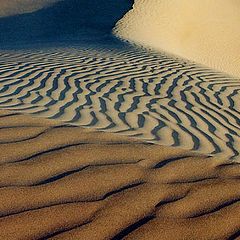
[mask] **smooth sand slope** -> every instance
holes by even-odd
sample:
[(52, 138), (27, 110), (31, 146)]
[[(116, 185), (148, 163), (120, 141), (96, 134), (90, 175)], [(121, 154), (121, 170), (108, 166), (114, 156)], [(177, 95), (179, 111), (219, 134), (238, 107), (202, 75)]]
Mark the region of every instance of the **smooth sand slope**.
[(34, 12), (45, 7), (48, 7), (49, 5), (62, 0), (33, 0), (35, 1), (29, 0), (10, 0), (12, 1), (6, 0), (0, 0), (0, 7), (1, 5), (0, 12), (0, 17), (6, 17), (19, 14), (29, 13)]
[(239, 160), (240, 138), (240, 110), (239, 106), (240, 90), (240, 80), (228, 76), (169, 55), (150, 52), (129, 46), (116, 45), (118, 46), (105, 48), (80, 46), (52, 48), (30, 49), (15, 51), (6, 50), (0, 52), (0, 108), (13, 110), (18, 112), (35, 114), (40, 117), (56, 119), (71, 124), (136, 137), (156, 144), (183, 148), (206, 154), (216, 155), (220, 158)]
[(121, 19), (115, 28), (114, 33), (122, 38), (142, 44), (160, 50), (170, 52), (195, 61), (201, 63), (218, 70), (240, 77), (240, 30), (239, 26), (240, 18), (240, 1), (236, 0), (158, 0), (135, 0), (133, 10), (128, 12), (123, 19)]
[(148, 144), (125, 137), (108, 133), (99, 133), (77, 127), (67, 126), (55, 121), (29, 117), (1, 110), (0, 115), (0, 221), (0, 240), (51, 239), (79, 239), (83, 240), (128, 239), (200, 239), (204, 240), (223, 239), (238, 239), (240, 235), (240, 164), (228, 161), (223, 161), (217, 158), (196, 155), (188, 151)]

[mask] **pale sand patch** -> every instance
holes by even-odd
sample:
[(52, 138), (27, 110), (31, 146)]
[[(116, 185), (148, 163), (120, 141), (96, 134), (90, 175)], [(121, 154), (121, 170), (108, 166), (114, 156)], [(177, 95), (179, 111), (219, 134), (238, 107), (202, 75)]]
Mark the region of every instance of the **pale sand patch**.
[(28, 13), (34, 12), (50, 5), (58, 1), (62, 1), (60, 0), (33, 0), (35, 1), (29, 0), (10, 0), (12, 1), (6, 0), (0, 0), (0, 7), (1, 5), (0, 12), (0, 18), (3, 17), (13, 16), (14, 15)]
[(0, 239), (6, 240), (17, 239), (81, 239), (86, 240), (127, 239), (234, 239), (240, 236), (240, 181), (240, 164), (229, 161), (225, 161), (212, 157), (197, 155), (185, 150), (148, 144), (131, 138), (114, 134), (97, 132), (76, 127), (65, 126), (58, 122), (24, 116), (1, 110), (0, 115), (1, 122), (0, 133), (1, 138), (0, 151), (1, 164), (0, 169)]
[(114, 29), (114, 33), (122, 38), (160, 50), (167, 51), (203, 64), (239, 77), (240, 75), (240, 30), (239, 26), (240, 18), (240, 1), (236, 0), (181, 0), (135, 0), (133, 10), (129, 11), (118, 23)]

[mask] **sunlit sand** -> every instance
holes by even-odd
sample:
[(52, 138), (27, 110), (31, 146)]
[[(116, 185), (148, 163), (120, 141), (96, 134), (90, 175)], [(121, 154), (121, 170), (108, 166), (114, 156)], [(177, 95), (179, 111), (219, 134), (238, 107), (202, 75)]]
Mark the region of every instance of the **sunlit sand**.
[(137, 0), (134, 5), (133, 10), (127, 13), (125, 17), (119, 21), (114, 31), (118, 36), (159, 50), (171, 52), (178, 55), (219, 70), (240, 77), (240, 30), (239, 26), (240, 18), (240, 2), (237, 0), (221, 0), (217, 1), (213, 0), (196, 0), (192, 1), (188, 0)]
[(238, 239), (240, 235), (240, 182), (240, 127), (239, 30), (236, 24), (239, 20), (239, 1), (136, 0), (133, 7), (133, 1), (123, 0), (61, 0), (32, 1), (26, 0), (10, 1), (0, 0), (0, 202), (0, 240), (60, 239), (87, 240), (110, 240), (131, 239), (135, 240)]

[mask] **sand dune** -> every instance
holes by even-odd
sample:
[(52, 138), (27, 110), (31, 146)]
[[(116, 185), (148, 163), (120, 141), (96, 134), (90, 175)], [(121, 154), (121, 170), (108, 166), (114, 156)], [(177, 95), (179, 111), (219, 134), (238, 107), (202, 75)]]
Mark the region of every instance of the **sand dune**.
[(117, 36), (143, 45), (148, 47), (152, 47), (161, 51), (167, 51), (208, 66), (215, 69), (240, 77), (240, 44), (240, 30), (239, 26), (240, 18), (240, 2), (237, 0), (193, 0), (135, 0), (133, 10), (129, 11), (118, 23), (114, 31)]
[[(52, 120), (47, 120), (20, 115), (16, 113), (0, 110), (1, 123), (0, 132), (1, 137), (0, 152), (1, 165), (0, 172), (0, 238), (4, 240), (19, 239), (94, 239), (98, 240), (111, 239), (238, 239), (240, 229), (239, 214), (240, 185), (239, 181), (240, 173), (239, 164), (201, 155), (197, 155), (188, 151), (154, 145), (111, 133), (101, 133), (86, 129), (62, 124)], [(13, 134), (9, 144), (9, 136), (4, 137), (6, 128)]]
[(217, 154), (219, 158), (226, 158), (239, 159), (240, 139), (240, 113), (238, 104), (240, 84), (239, 79), (235, 79), (228, 76), (169, 55), (146, 51), (129, 46), (117, 48), (100, 49), (96, 47), (81, 47), (77, 46), (70, 48), (49, 48), (37, 50), (2, 51), (0, 58), (1, 62), (0, 73), (0, 108), (14, 110), (15, 112), (30, 113), (45, 118), (55, 119), (74, 125), (93, 128), (98, 130), (117, 133), (135, 137), (150, 142), (162, 145), (179, 147), (201, 153), (213, 155)]
[[(112, 35), (112, 29), (117, 21), (131, 8), (133, 1), (127, 0), (64, 0), (37, 11), (55, 0), (34, 1), (34, 5), (23, 6), (16, 12), (19, 1), (0, 1), (6, 4), (0, 11), (0, 16), (11, 15), (0, 19), (0, 57), (0, 240), (60, 239), (101, 240), (140, 239), (177, 240), (195, 239), (210, 240), (231, 240), (240, 238), (240, 109), (239, 105), (240, 89), (239, 79), (166, 53), (141, 48), (121, 41)], [(128, 21), (136, 14), (148, 24), (140, 27), (158, 33), (154, 28), (159, 18), (149, 24), (148, 10), (156, 7), (155, 2), (165, 6), (167, 23), (170, 16), (169, 7), (174, 11), (177, 7), (181, 16), (183, 0), (168, 1), (138, 0), (131, 11), (120, 21), (115, 30), (119, 36), (131, 39), (139, 30), (139, 21)], [(207, 60), (212, 59), (216, 65), (209, 65), (233, 73), (239, 61), (232, 61), (238, 52), (235, 47), (238, 43), (230, 41), (232, 48), (226, 52), (219, 48), (224, 58), (221, 62), (218, 57), (213, 60), (211, 50), (205, 59), (204, 50), (198, 56)], [(239, 4), (234, 0), (223, 4), (235, 4), (236, 8), (226, 21), (231, 24)], [(234, 35), (226, 34), (216, 42), (222, 44)], [(191, 37), (186, 45), (194, 50)], [(141, 18), (142, 8), (147, 3), (145, 15)], [(175, 30), (170, 26), (170, 35), (165, 34), (167, 40)], [(215, 12), (222, 15), (222, 4)], [(234, 26), (229, 25), (228, 32), (234, 30)], [(127, 34), (134, 27), (131, 37)], [(213, 1), (209, 0), (210, 12)], [(194, 9), (186, 11), (192, 15)], [(201, 11), (205, 9), (204, 1)], [(226, 7), (224, 14), (230, 10)], [(158, 13), (156, 8), (152, 14)]]

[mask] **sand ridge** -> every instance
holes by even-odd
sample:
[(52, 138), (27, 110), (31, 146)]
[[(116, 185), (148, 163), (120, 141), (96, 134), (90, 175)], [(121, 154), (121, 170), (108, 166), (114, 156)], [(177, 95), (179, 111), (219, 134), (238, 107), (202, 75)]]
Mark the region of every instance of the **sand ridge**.
[(166, 51), (205, 65), (220, 71), (226, 72), (234, 76), (240, 77), (240, 71), (239, 67), (240, 63), (239, 57), (240, 53), (240, 32), (239, 28), (240, 14), (240, 2), (237, 0), (220, 0), (218, 1), (212, 0), (135, 0), (133, 8), (119, 21), (113, 31), (118, 36), (123, 39), (142, 45), (162, 51)]
[(123, 134), (161, 145), (173, 146), (213, 155), (217, 154), (224, 158), (239, 158), (240, 140), (240, 111), (238, 103), (240, 85), (239, 80), (192, 63), (163, 53), (150, 52), (130, 46), (122, 48), (113, 47), (108, 49), (93, 47), (76, 47), (49, 48), (38, 50), (27, 49), (16, 51), (1, 51), (0, 59), (1, 63), (0, 74), (0, 108), (13, 110), (18, 112), (35, 114), (40, 117), (55, 119), (74, 125), (93, 128), (98, 130)]
[[(86, 0), (80, 1), (66, 0), (36, 12), (0, 19), (1, 36), (0, 65), (0, 240), (60, 239), (101, 240), (139, 239), (174, 240), (198, 239), (207, 240), (231, 240), (240, 238), (240, 167), (239, 162), (240, 136), (239, 79), (163, 52), (157, 52), (121, 42), (109, 33), (115, 23), (131, 6), (132, 1), (125, 0), (115, 1)], [(154, 8), (154, 1), (137, 0)]]
[[(52, 239), (94, 239), (98, 240), (111, 239), (207, 239), (235, 239), (239, 238), (240, 198), (240, 167), (238, 163), (200, 155), (184, 150), (155, 145), (112, 133), (102, 133), (67, 125), (51, 120), (36, 118), (0, 110), (1, 123), (0, 132), (1, 138), (0, 149), (1, 166), (0, 171), (0, 238), (4, 240)], [(12, 131), (12, 143), (4, 144), (9, 141), (1, 133), (7, 129)]]

